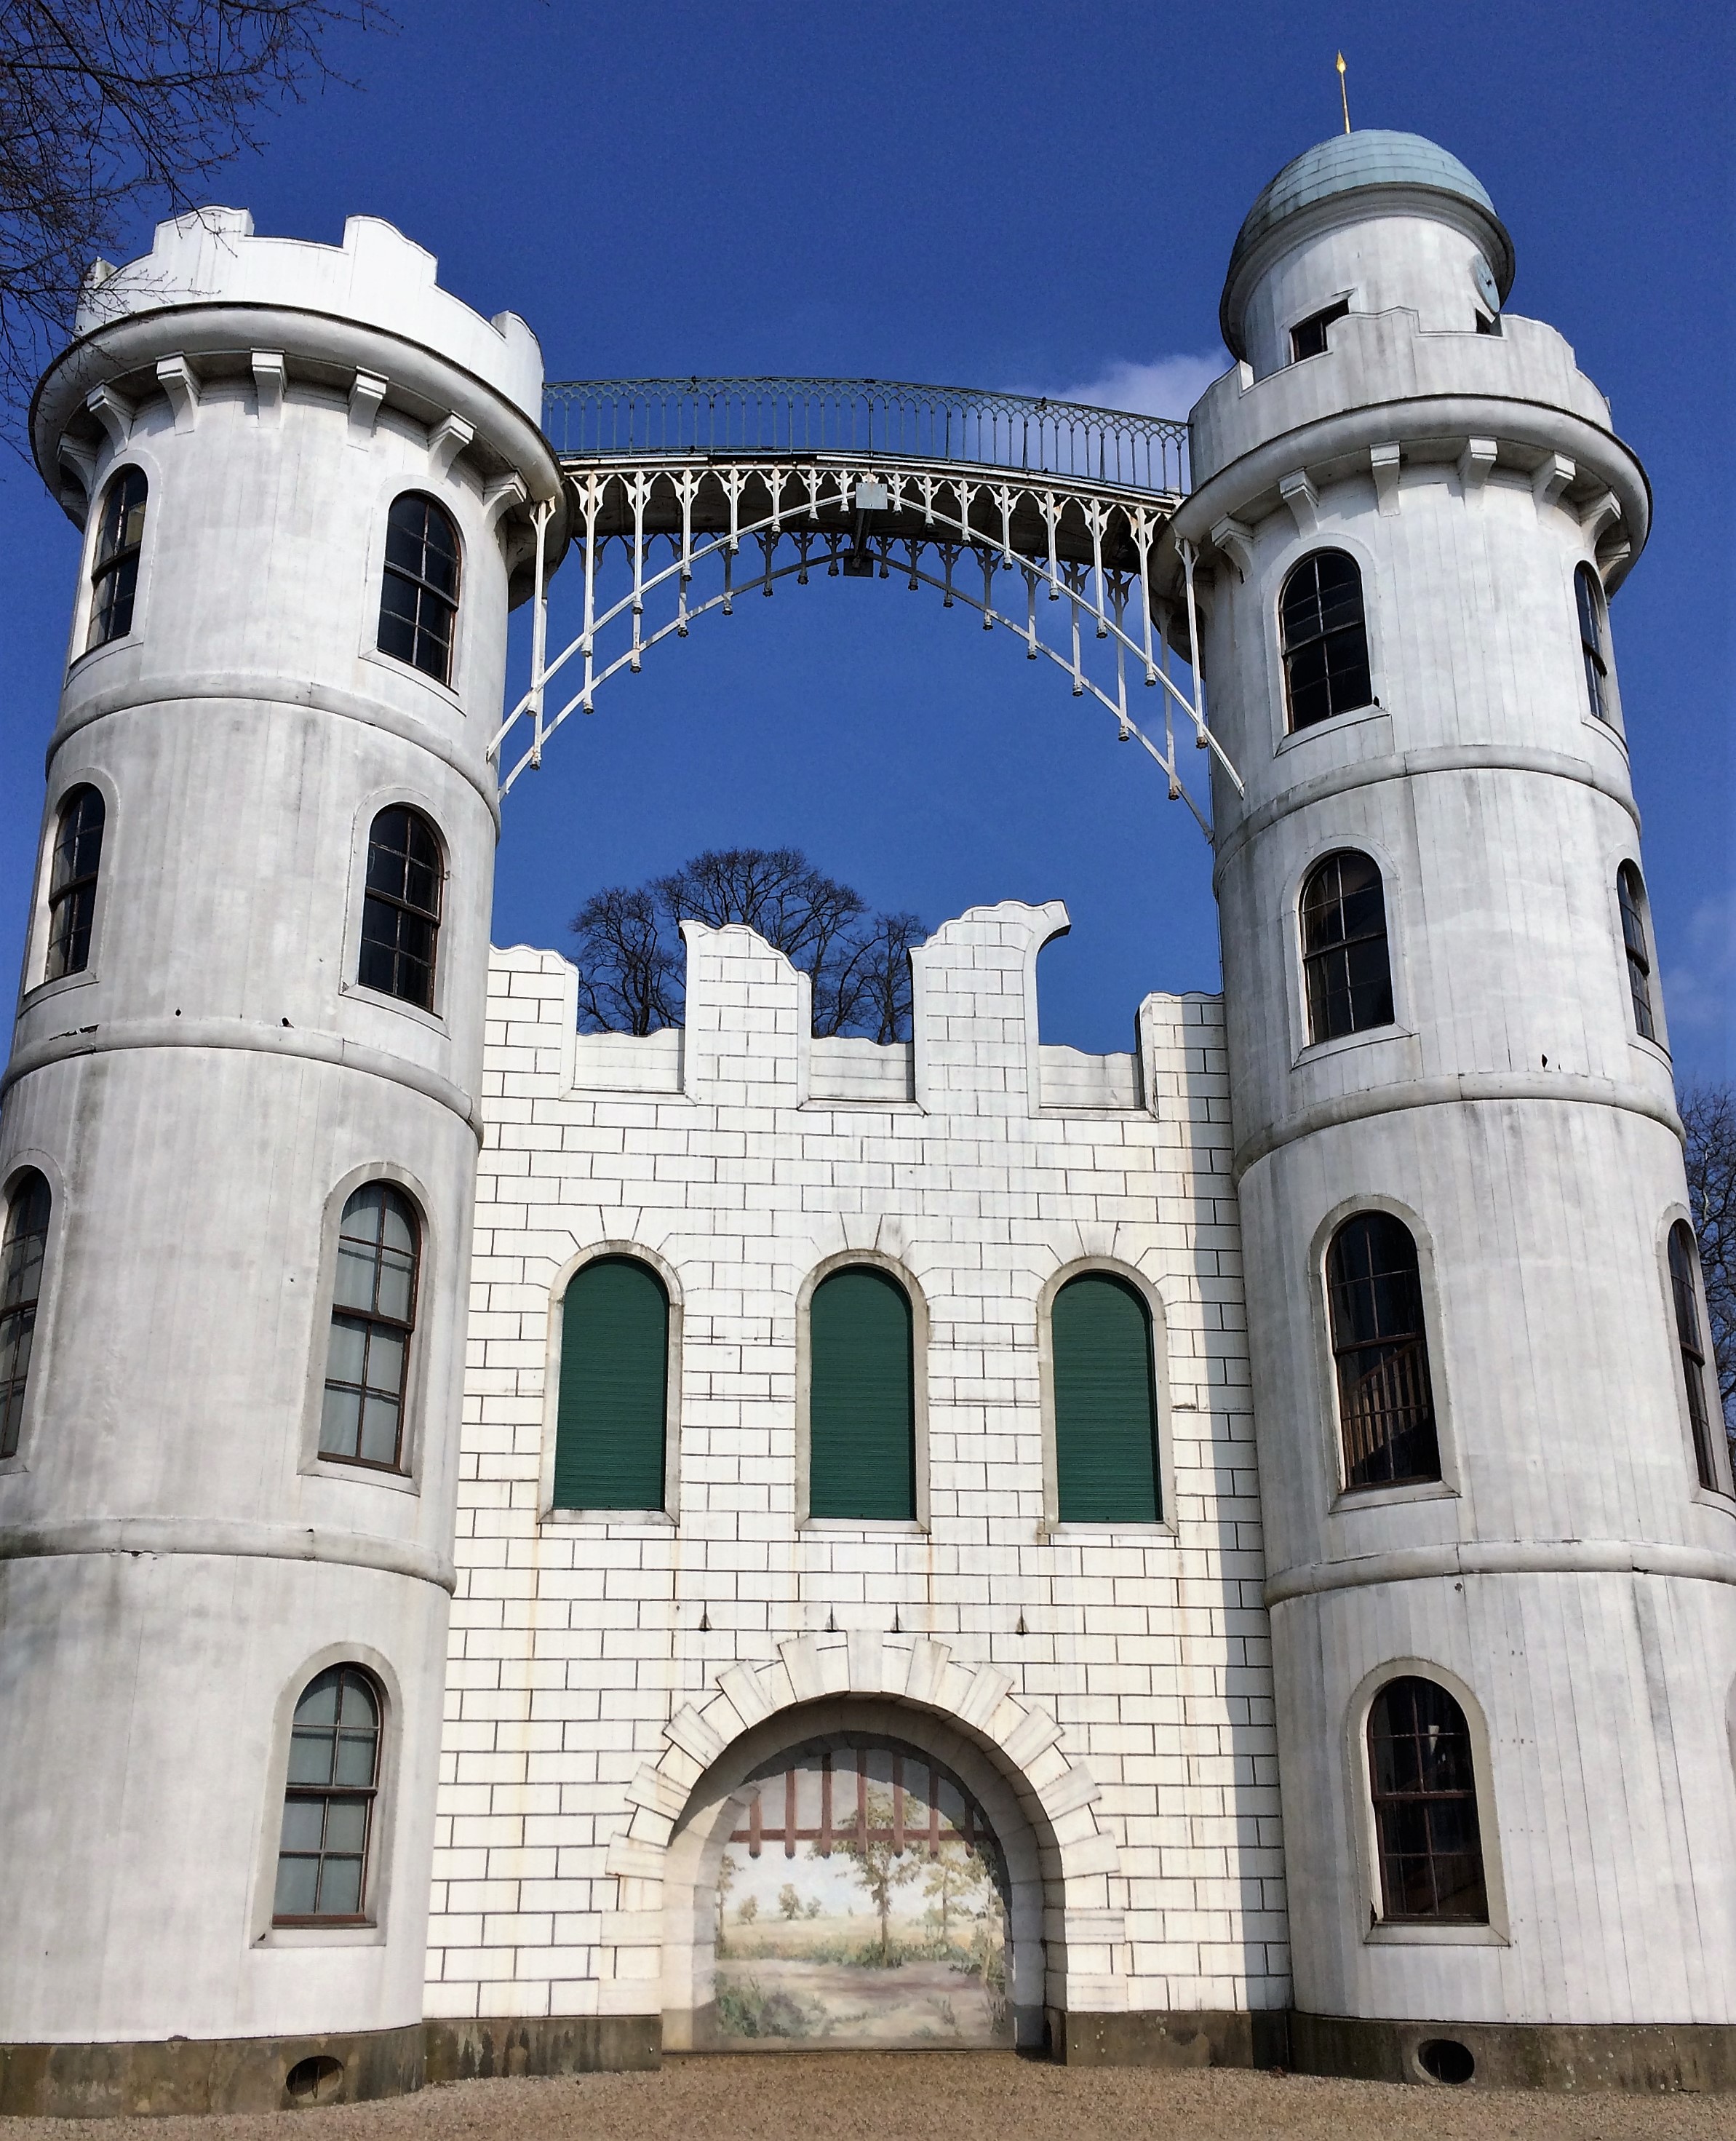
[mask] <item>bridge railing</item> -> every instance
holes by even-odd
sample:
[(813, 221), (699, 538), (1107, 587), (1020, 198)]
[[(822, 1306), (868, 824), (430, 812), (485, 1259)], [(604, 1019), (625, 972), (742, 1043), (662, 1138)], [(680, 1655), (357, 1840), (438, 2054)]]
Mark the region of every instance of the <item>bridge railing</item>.
[(1188, 427), (1183, 421), (1050, 399), (869, 379), (693, 377), (551, 382), (544, 390), (544, 427), (558, 453), (577, 457), (776, 454), (858, 454), (991, 466), (1174, 494), (1188, 490)]

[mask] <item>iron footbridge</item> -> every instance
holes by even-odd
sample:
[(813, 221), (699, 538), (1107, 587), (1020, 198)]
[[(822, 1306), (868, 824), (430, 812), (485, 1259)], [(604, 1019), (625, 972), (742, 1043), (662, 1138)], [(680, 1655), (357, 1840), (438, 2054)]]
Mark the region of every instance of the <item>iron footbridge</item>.
[[(694, 377), (557, 383), (545, 389), (544, 424), (563, 471), (569, 525), (583, 573), (583, 628), (554, 655), (548, 653), (547, 539), (555, 502), (538, 506), (531, 681), (490, 744), (503, 793), (541, 760), (548, 739), (619, 675), (638, 673), (650, 650), (789, 578), (899, 578), (978, 613), (984, 631), (1007, 630), (1115, 719), (1120, 738), (1143, 745), (1209, 838), (1209, 822), (1181, 780), (1177, 729), (1214, 756), (1239, 792), (1242, 783), (1209, 727), (1197, 662), (1184, 688), (1170, 675), (1169, 647), (1197, 647), (1193, 550), (1180, 544), (1182, 618), (1153, 586), (1153, 550), (1187, 490), (1187, 426), (1169, 420), (1051, 400), (871, 380)], [(1143, 726), (1130, 709), (1129, 666), (1140, 687), (1159, 691), (1162, 715)]]

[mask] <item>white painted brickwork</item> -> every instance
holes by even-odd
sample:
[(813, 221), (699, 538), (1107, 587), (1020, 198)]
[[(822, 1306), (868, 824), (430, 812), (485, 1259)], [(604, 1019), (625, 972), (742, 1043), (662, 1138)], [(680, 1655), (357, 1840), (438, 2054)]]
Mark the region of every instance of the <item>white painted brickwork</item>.
[[(1066, 1911), (1048, 1922), (1048, 1996), (1075, 2008), (1281, 2008), (1290, 1992), (1271, 1678), (1220, 1000), (1153, 995), (1139, 1007), (1138, 1060), (1036, 1047), (1035, 958), (1065, 913), (1007, 903), (951, 922), (916, 957), (916, 1041), (905, 1048), (810, 1041), (808, 982), (749, 931), (690, 926), (686, 1031), (643, 1041), (576, 1036), (573, 970), (553, 952), (497, 951), (491, 970), (447, 1712), (434, 1869), (427, 2012), (438, 2016), (656, 2012), (663, 1963), (662, 1853), (685, 1794), (729, 1731), (811, 1691), (924, 1686), (938, 1708), (977, 1707), (1038, 1798), (1053, 1795)], [(798, 1524), (797, 1297), (822, 1260), (864, 1249), (894, 1261), (926, 1300), (928, 1528)], [(605, 1243), (647, 1250), (671, 1275), (682, 1313), (676, 1521), (549, 1516), (551, 1304), (578, 1259)], [(1038, 1303), (1055, 1274), (1083, 1258), (1114, 1260), (1142, 1276), (1162, 1307), (1168, 1381), (1163, 1525), (1051, 1528), (1046, 1518)]]

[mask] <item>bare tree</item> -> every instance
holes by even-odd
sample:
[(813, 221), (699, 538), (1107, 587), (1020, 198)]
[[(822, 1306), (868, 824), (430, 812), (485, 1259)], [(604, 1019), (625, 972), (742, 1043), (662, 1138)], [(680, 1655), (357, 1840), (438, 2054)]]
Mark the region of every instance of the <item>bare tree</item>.
[(391, 22), (378, 0), (7, 0), (0, 8), (0, 403), (4, 426), (17, 444), (22, 409), (51, 346), (67, 332), (81, 286), (95, 256), (122, 240), (142, 209), (182, 212), (195, 205), (193, 189), (241, 150), (258, 146), (260, 122), (272, 109), (335, 78), (323, 56), (327, 37), (339, 26), (385, 27)]
[(853, 1032), (885, 1042), (909, 1037), (911, 1012), (910, 949), (928, 933), (920, 918), (910, 913), (870, 916), (862, 895), (817, 869), (799, 849), (709, 850), (640, 888), (612, 888), (593, 895), (573, 921), (580, 977), (580, 1017), (587, 1030), (647, 1033), (679, 1021), (682, 1012), (684, 960), (678, 925), (690, 918), (717, 928), (741, 923), (753, 929), (809, 976), (813, 983), (813, 1031), (821, 1036)]
[(1727, 1435), (1736, 1444), (1736, 1085), (1727, 1083), (1695, 1086), (1680, 1095), (1681, 1115), (1686, 1132), (1686, 1162), (1691, 1211), (1698, 1238), (1720, 1399)]

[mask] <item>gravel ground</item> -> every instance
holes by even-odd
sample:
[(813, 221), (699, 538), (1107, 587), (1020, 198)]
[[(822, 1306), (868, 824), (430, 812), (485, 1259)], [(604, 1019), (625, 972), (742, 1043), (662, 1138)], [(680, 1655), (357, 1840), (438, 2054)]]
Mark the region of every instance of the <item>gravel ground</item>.
[(660, 2072), (457, 2084), (381, 2104), (268, 2116), (96, 2121), (7, 2120), (3, 2141), (281, 2141), (308, 2122), (303, 2141), (1496, 2141), (1496, 2136), (1558, 2141), (1736, 2141), (1736, 2096), (1582, 2097), (1389, 2086), (1227, 2070), (1179, 2075), (1130, 2069), (1065, 2069), (996, 2054), (901, 2054), (671, 2057)]

